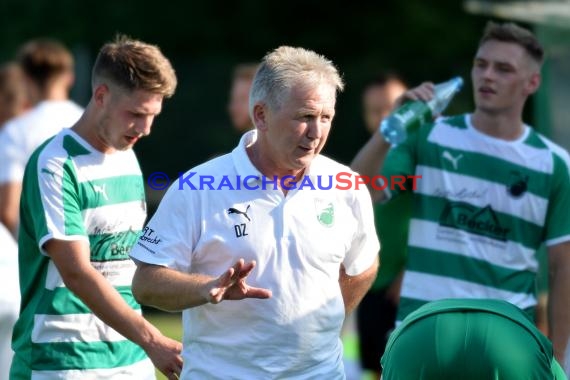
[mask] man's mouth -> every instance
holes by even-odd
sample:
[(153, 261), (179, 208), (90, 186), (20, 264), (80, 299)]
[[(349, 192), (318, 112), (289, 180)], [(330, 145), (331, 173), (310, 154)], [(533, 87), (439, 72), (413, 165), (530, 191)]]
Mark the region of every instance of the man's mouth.
[(125, 136), (125, 138), (126, 138), (128, 142), (132, 144), (137, 142), (138, 141), (138, 137), (132, 136)]
[(303, 146), (299, 146), (300, 149), (306, 152), (308, 152), (316, 150), (316, 147), (309, 147)]
[(485, 94), (496, 94), (496, 91), (490, 87), (486, 86), (484, 86), (479, 88), (479, 92)]

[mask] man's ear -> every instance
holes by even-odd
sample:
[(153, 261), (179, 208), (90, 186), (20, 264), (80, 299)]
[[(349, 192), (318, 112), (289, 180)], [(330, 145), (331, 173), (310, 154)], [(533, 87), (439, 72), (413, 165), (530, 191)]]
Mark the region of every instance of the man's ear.
[(96, 85), (94, 89), (93, 96), (95, 103), (98, 107), (102, 107), (105, 103), (106, 99), (110, 96), (110, 92), (109, 88), (106, 84), (102, 83), (97, 85)]
[(261, 103), (256, 103), (253, 108), (253, 120), (254, 124), (258, 130), (266, 130), (267, 128), (267, 107), (265, 104)]
[(71, 71), (67, 71), (69, 72), (64, 73), (62, 78), (63, 84), (68, 91), (71, 89), (75, 81), (75, 76), (73, 72)]
[(535, 72), (533, 73), (532, 73), (530, 78), (526, 86), (525, 87), (525, 91), (527, 95), (531, 95), (535, 93), (538, 89), (541, 83), (541, 75), (539, 72)]

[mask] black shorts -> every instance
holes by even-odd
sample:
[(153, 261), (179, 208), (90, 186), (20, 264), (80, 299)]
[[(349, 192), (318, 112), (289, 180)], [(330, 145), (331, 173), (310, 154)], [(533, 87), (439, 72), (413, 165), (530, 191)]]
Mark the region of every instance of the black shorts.
[(397, 305), (386, 297), (386, 288), (378, 291), (372, 291), (367, 293), (357, 308), (357, 328), (359, 341), (360, 361), (363, 369), (380, 372), (381, 368), (380, 363), (380, 359), (384, 353), (389, 336), (395, 325), (397, 309)]

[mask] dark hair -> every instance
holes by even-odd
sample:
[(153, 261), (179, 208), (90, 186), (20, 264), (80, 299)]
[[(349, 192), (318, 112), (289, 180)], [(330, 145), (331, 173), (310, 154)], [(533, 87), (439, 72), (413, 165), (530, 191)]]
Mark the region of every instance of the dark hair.
[(36, 83), (43, 92), (52, 80), (62, 74), (73, 70), (73, 58), (71, 54), (64, 45), (57, 41), (45, 38), (41, 38), (27, 42), (19, 51), (17, 57), (17, 61), (26, 76)]
[(24, 78), (24, 74), (18, 64), (14, 62), (9, 62), (0, 66), (0, 129), (3, 123), (23, 112), (28, 104), (28, 100)]
[(16, 63), (10, 62), (11, 63), (6, 63), (0, 66), (0, 97), (2, 101), (8, 104), (21, 103), (25, 102), (26, 94), (23, 78), (23, 74), (20, 67)]
[(102, 80), (107, 80), (124, 89), (131, 91), (139, 89), (162, 95), (167, 98), (173, 95), (177, 84), (177, 78), (169, 60), (165, 57), (157, 46), (132, 39), (119, 34), (114, 41), (106, 44), (101, 48), (94, 65), (92, 73), (92, 80), (95, 85)]
[(259, 67), (259, 63), (243, 63), (236, 66), (233, 71), (232, 77), (234, 81), (239, 79), (250, 80), (252, 81)]
[(397, 82), (401, 83), (405, 87), (407, 87), (407, 83), (400, 75), (393, 71), (382, 71), (371, 77), (367, 80), (364, 87), (367, 88), (374, 86), (384, 86), (391, 82)]
[(544, 57), (544, 50), (537, 38), (532, 32), (513, 23), (507, 23), (499, 24), (492, 22), (488, 22), (485, 28), (484, 33), (479, 43), (479, 46), (490, 40), (496, 40), (502, 42), (514, 43), (524, 48), (531, 58), (539, 64), (542, 64)]

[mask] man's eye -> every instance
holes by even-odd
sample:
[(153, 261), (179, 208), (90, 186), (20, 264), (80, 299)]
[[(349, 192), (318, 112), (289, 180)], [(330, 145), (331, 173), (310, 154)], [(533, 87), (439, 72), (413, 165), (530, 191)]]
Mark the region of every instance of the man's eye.
[(480, 61), (476, 61), (475, 63), (474, 61), (474, 66), (478, 68), (483, 68), (487, 65), (485, 63)]
[(505, 72), (509, 72), (513, 71), (512, 67), (508, 66), (498, 66), (497, 69), (498, 71)]

